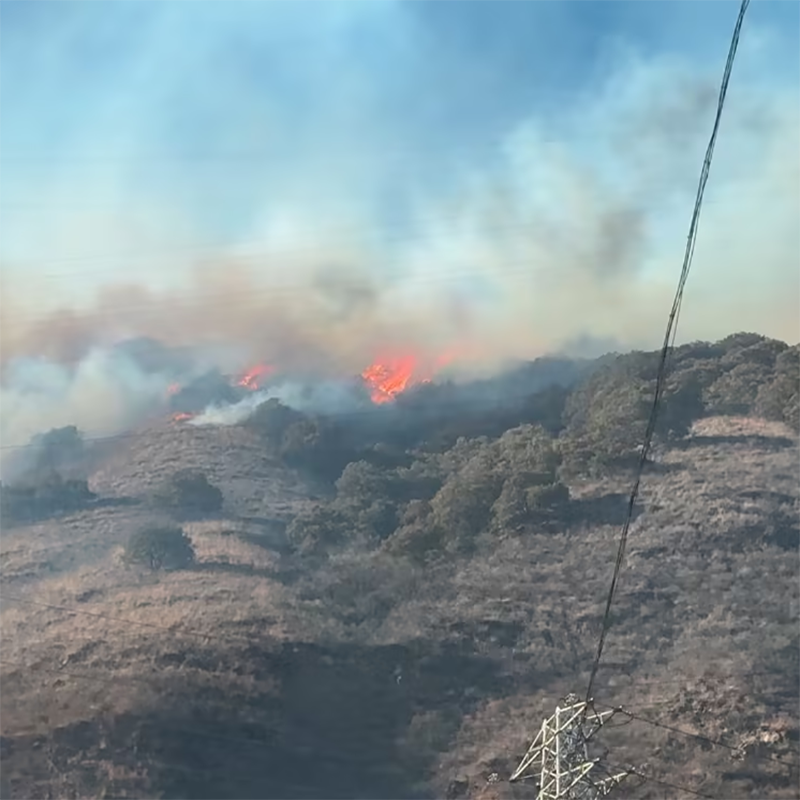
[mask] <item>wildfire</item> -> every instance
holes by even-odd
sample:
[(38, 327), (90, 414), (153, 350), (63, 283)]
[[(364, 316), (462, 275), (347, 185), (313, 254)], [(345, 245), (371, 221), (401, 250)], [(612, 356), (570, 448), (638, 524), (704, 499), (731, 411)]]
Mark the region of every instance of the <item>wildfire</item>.
[(431, 382), (435, 373), (453, 361), (457, 354), (444, 353), (432, 361), (423, 362), (415, 356), (410, 354), (394, 358), (377, 360), (362, 372), (362, 377), (368, 386), (372, 401), (377, 404), (390, 402), (399, 394), (416, 384)]
[(264, 379), (265, 379), (275, 372), (275, 367), (265, 364), (258, 364), (250, 369), (237, 381), (237, 385), (252, 391), (254, 391), (260, 388)]
[[(436, 373), (452, 362), (459, 355), (454, 352), (447, 352), (435, 357), (420, 357), (410, 353), (388, 356), (377, 359), (362, 372), (361, 376), (367, 386), (372, 401), (378, 405), (390, 402), (403, 392), (415, 385), (431, 382)], [(255, 391), (261, 388), (266, 380), (276, 372), (276, 367), (261, 363), (252, 367), (238, 377), (227, 377), (230, 385), (251, 391)], [(174, 423), (182, 423), (194, 418), (197, 414), (182, 411), (172, 414), (171, 418)], [(167, 396), (172, 397), (184, 388), (180, 383), (172, 383), (167, 390)]]
[(377, 404), (389, 402), (399, 393), (405, 390), (412, 380), (417, 365), (415, 357), (409, 355), (404, 357), (374, 363), (364, 370), (362, 377), (369, 386), (371, 398)]

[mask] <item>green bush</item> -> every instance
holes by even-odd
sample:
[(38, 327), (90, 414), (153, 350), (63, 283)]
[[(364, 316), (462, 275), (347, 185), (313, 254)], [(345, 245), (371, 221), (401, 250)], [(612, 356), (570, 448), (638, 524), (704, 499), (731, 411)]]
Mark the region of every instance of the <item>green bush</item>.
[(322, 555), (332, 548), (343, 544), (353, 531), (353, 523), (347, 514), (329, 504), (321, 504), (297, 515), (288, 525), (286, 532), (289, 543), (298, 553), (305, 555)]
[(190, 539), (180, 527), (163, 527), (153, 526), (138, 530), (131, 535), (124, 550), (124, 561), (129, 564), (147, 566), (152, 570), (167, 569), (174, 570), (188, 567), (195, 562), (195, 551)]
[(782, 421), (800, 433), (800, 345), (796, 345), (778, 354), (775, 363), (775, 375), (772, 381), (759, 387), (753, 406), (753, 413), (770, 420)]
[(338, 497), (358, 504), (367, 505), (377, 498), (389, 498), (393, 493), (389, 473), (365, 461), (358, 461), (347, 464), (335, 484)]
[(288, 466), (308, 473), (327, 482), (336, 481), (347, 463), (355, 459), (353, 449), (347, 445), (343, 430), (330, 420), (317, 416), (310, 416), (285, 406), (273, 398), (257, 407), (245, 424), (259, 432), (272, 451)]
[(212, 514), (220, 511), (223, 506), (223, 496), (221, 490), (209, 482), (205, 473), (199, 470), (191, 469), (185, 469), (173, 473), (153, 494), (153, 500), (158, 506), (185, 514), (194, 515)]
[(36, 520), (58, 514), (76, 511), (84, 508), (96, 498), (95, 494), (89, 490), (87, 481), (78, 479), (63, 479), (59, 473), (51, 471), (46, 473), (37, 473), (35, 480), (16, 485), (0, 484), (0, 516), (4, 524), (17, 524)]
[[(653, 407), (660, 353), (633, 353), (617, 359), (594, 373), (572, 392), (565, 405), (564, 426), (560, 439), (560, 447), (563, 457), (563, 474), (568, 475), (605, 470), (610, 467), (631, 465), (638, 460)], [(702, 343), (697, 343), (676, 349), (669, 359), (654, 432), (657, 440), (684, 436), (695, 421), (706, 413), (705, 399), (710, 385), (719, 380), (723, 372), (719, 359), (709, 358), (715, 353), (723, 353), (723, 348)]]

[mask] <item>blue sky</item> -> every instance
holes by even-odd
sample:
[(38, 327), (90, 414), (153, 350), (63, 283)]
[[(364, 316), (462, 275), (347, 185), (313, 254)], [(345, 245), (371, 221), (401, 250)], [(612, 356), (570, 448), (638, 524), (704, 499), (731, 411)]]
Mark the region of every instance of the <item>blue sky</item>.
[[(473, 311), (486, 327), (513, 317), (501, 338), (525, 336), (538, 348), (588, 334), (633, 343), (654, 338), (664, 314), (634, 310), (653, 300), (661, 313), (676, 277), (692, 200), (738, 2), (331, 2), (49, 2), (4, 0), (0, 12), (0, 260), (5, 288), (20, 306), (16, 324), (24, 326), (36, 307), (87, 303), (101, 286), (132, 279), (153, 287), (187, 285), (195, 256), (316, 249), (333, 265), (350, 258), (375, 281), (384, 276), (442, 275), (422, 291), (435, 316), (439, 305), (480, 293), (487, 308)], [(754, 0), (748, 13), (709, 193), (708, 245), (698, 244), (697, 314), (687, 296), (686, 335), (721, 336), (742, 324), (787, 337), (792, 331), (786, 298), (798, 293), (790, 219), (797, 206), (796, 159), (777, 169), (773, 161), (798, 143), (797, 112), (800, 85), (800, 3)], [(743, 249), (773, 258), (762, 268), (757, 299), (763, 306), (783, 296), (780, 314), (748, 311), (754, 293), (737, 288), (748, 279)], [(538, 264), (530, 291), (544, 307), (523, 304), (515, 277), (530, 262)], [(279, 284), (294, 267), (257, 264), (259, 285)], [(498, 219), (536, 227), (536, 236), (498, 235), (491, 226)], [(401, 285), (392, 301), (415, 306), (422, 290)], [(713, 296), (721, 279), (731, 283), (727, 305)], [(471, 271), (477, 274), (458, 285), (447, 276)], [(532, 315), (543, 321), (539, 330), (525, 328)], [(303, 260), (304, 275), (319, 268)]]

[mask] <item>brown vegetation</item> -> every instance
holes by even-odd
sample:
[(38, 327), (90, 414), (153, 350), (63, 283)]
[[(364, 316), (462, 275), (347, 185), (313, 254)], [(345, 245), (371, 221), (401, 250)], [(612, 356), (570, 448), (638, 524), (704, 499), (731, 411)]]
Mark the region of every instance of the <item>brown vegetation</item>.
[[(534, 789), (506, 783), (532, 736), (561, 695), (586, 688), (636, 454), (655, 373), (652, 354), (634, 354), (599, 364), (572, 392), (549, 393), (547, 403), (523, 397), (513, 419), (508, 408), (451, 414), (447, 435), (434, 414), (423, 420), (438, 387), (396, 412), (405, 427), (329, 420), (311, 420), (273, 403), (246, 426), (208, 428), (164, 426), (122, 442), (88, 478), (100, 501), (5, 530), (2, 542), (2, 797), (531, 797)], [(598, 703), (621, 704), (640, 718), (606, 733), (610, 764), (640, 764), (652, 781), (632, 780), (622, 795), (635, 798), (679, 797), (658, 779), (718, 797), (798, 797), (798, 546), (797, 348), (739, 334), (714, 344), (676, 349), (654, 457), (647, 465), (596, 693)], [(195, 556), (183, 570), (128, 569), (124, 547), (141, 529), (172, 527), (184, 498), (202, 516), (181, 525)], [(170, 486), (169, 508), (149, 502)], [(225, 499), (199, 508), (196, 497)], [(553, 423), (553, 403), (562, 406), (561, 422)]]

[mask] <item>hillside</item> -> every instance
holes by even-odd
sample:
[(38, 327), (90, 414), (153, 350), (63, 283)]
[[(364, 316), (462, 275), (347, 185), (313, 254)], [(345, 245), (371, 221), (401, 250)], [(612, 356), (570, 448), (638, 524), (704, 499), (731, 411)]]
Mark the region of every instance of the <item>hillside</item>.
[[(568, 388), (520, 392), (514, 403), (466, 402), (465, 388), (427, 386), (370, 420), (309, 418), (268, 404), (246, 425), (200, 427), (157, 423), (85, 457), (89, 501), (18, 520), (3, 512), (2, 567), (2, 797), (379, 797), (522, 798), (536, 795), (532, 785), (506, 783), (530, 739), (563, 694), (585, 691), (632, 475), (631, 468), (652, 388), (653, 355), (633, 354), (584, 370)], [(610, 765), (638, 765), (649, 779), (631, 779), (622, 795), (637, 798), (684, 797), (675, 785), (717, 798), (798, 797), (798, 658), (800, 461), (798, 457), (796, 348), (748, 334), (676, 350), (653, 460), (647, 465), (595, 696), (598, 704), (621, 705), (637, 717), (604, 733)], [(121, 556), (132, 533), (154, 523), (179, 525), (192, 541), (197, 561), (184, 569), (154, 570), (128, 565)], [(174, 474), (199, 468), (224, 499), (213, 513), (182, 505)]]

